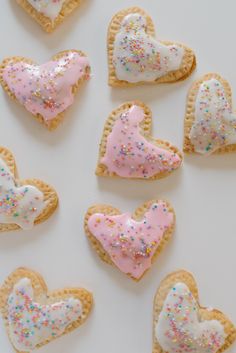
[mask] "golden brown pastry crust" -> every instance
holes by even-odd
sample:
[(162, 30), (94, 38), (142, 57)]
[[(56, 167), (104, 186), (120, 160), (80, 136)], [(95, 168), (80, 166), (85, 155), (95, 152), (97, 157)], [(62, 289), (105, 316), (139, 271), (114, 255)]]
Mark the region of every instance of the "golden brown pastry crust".
[(51, 20), (50, 18), (39, 12), (26, 0), (16, 0), (19, 5), (35, 20), (40, 24), (45, 31), (49, 33), (53, 32), (55, 28), (59, 25), (80, 5), (83, 0), (67, 0), (65, 1), (59, 14), (56, 18), (55, 20)]

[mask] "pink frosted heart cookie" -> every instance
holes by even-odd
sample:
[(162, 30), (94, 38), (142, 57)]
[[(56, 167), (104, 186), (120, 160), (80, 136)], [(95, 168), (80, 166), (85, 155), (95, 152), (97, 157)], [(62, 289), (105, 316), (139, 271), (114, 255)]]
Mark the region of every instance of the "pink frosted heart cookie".
[(202, 307), (199, 302), (197, 285), (192, 275), (188, 271), (180, 270), (170, 274), (162, 281), (154, 299), (153, 320), (153, 353), (221, 353), (227, 349), (236, 339), (236, 329), (232, 322), (221, 312), (215, 309)]
[(152, 120), (152, 115), (150, 109), (142, 102), (135, 101), (124, 104), (112, 112), (106, 121), (100, 147), (99, 159), (96, 171), (96, 174), (100, 176), (116, 176), (124, 178), (133, 178), (154, 180), (167, 176), (181, 166), (182, 160), (182, 154), (178, 149), (166, 141), (154, 139), (151, 134)]
[(46, 32), (51, 32), (60, 24), (81, 4), (82, 0), (16, 0), (17, 3), (33, 18), (39, 23)]
[(61, 121), (64, 113), (73, 103), (75, 95), (80, 85), (89, 78), (90, 72), (90, 67), (88, 59), (82, 52), (74, 50), (69, 50), (60, 53), (53, 57), (51, 61), (41, 65), (36, 64), (32, 60), (20, 57), (14, 57), (5, 59), (2, 63), (0, 69), (0, 81), (3, 87), (11, 97), (15, 99), (22, 105), (42, 123), (49, 129), (55, 129)]
[(88, 237), (96, 251), (103, 261), (115, 266), (122, 272), (129, 276), (136, 281), (140, 280), (152, 264), (165, 245), (169, 240), (174, 230), (175, 216), (174, 211), (168, 202), (159, 200), (153, 200), (147, 202), (137, 209), (133, 216), (129, 213), (121, 213), (119, 210), (107, 205), (96, 205), (88, 209), (85, 218), (85, 230)]

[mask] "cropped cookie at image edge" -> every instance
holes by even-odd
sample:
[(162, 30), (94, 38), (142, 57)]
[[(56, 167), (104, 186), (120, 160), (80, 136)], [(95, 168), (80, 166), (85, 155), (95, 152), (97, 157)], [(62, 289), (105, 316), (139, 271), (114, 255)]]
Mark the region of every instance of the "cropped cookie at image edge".
[(120, 107), (112, 111), (105, 123), (103, 134), (100, 145), (99, 158), (96, 173), (99, 176), (119, 177), (132, 179), (136, 179), (154, 180), (166, 177), (181, 166), (183, 157), (178, 148), (163, 140), (156, 139), (151, 135), (152, 125), (152, 114), (149, 108), (143, 103), (139, 101), (123, 103)]
[(179, 270), (168, 275), (161, 283), (154, 298), (153, 317), (153, 353), (221, 353), (233, 344), (236, 338), (236, 328), (230, 320), (223, 313), (216, 309), (202, 307), (199, 303), (199, 299), (197, 285), (192, 274), (184, 270)]
[(108, 82), (110, 86), (117, 87), (126, 87), (146, 83), (150, 83), (154, 84), (161, 83), (170, 83), (184, 80), (190, 76), (196, 67), (196, 58), (193, 50), (182, 44), (169, 41), (157, 41), (155, 35), (155, 28), (151, 17), (143, 10), (137, 7), (132, 7), (121, 11), (114, 16), (111, 21), (108, 30), (107, 40), (108, 60), (109, 78)]
[(90, 78), (90, 65), (87, 57), (83, 52), (76, 50), (65, 50), (52, 57), (51, 61), (41, 65), (39, 65), (30, 59), (22, 57), (10, 57), (5, 59), (0, 66), (0, 83), (9, 96), (25, 107), (36, 119), (50, 130), (56, 129), (63, 119), (65, 111), (73, 104), (76, 94), (82, 84)]
[(231, 88), (228, 82), (218, 74), (214, 73), (208, 73), (193, 83), (188, 93), (186, 111), (184, 123), (184, 153), (198, 153), (202, 155), (208, 155), (214, 153), (221, 153), (236, 152), (236, 114), (232, 108), (232, 93)]
[(150, 200), (137, 208), (133, 215), (129, 213), (122, 213), (117, 209), (109, 205), (104, 205), (98, 204), (89, 208), (85, 216), (84, 225), (86, 234), (92, 246), (102, 260), (108, 264), (116, 267), (125, 274), (135, 281), (141, 280), (145, 274), (151, 267), (168, 242), (169, 242), (174, 231), (175, 223), (175, 215), (174, 210), (170, 204), (166, 201), (160, 200)]
[(85, 289), (81, 288), (66, 288), (51, 292), (49, 292), (43, 278), (36, 272), (26, 268), (21, 267), (12, 273), (5, 281), (0, 290), (0, 309), (10, 342), (17, 353), (29, 353), (47, 344), (61, 336), (69, 333), (73, 331), (83, 324), (87, 319), (91, 311), (93, 304), (93, 295)]
[(11, 152), (7, 149), (3, 147), (0, 147), (0, 182), (1, 186), (0, 191), (0, 232), (3, 232), (22, 229), (32, 229), (34, 225), (44, 222), (54, 213), (58, 205), (58, 197), (56, 191), (49, 185), (38, 179), (30, 179), (22, 180), (18, 178), (15, 160)]
[(15, 0), (32, 18), (38, 22), (45, 31), (49, 33), (54, 31), (54, 29), (62, 23), (84, 0), (57, 0), (59, 1), (51, 0)]

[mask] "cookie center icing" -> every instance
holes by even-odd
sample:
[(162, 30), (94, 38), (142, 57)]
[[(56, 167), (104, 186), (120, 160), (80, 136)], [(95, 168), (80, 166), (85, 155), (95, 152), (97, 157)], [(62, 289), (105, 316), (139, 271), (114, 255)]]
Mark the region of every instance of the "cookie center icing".
[(122, 114), (117, 118), (107, 139), (105, 156), (100, 161), (107, 167), (109, 172), (115, 173), (121, 177), (132, 178), (149, 178), (160, 173), (170, 172), (179, 167), (181, 163), (181, 159), (178, 154), (169, 151), (159, 147), (154, 144), (147, 141), (141, 133), (140, 123), (145, 119), (144, 111), (141, 107), (133, 105), (129, 110)]
[(33, 297), (34, 297), (32, 285), (30, 279), (26, 278), (23, 278), (16, 283), (8, 299), (8, 311), (9, 331), (10, 337), (15, 348), (20, 351), (30, 352), (43, 342), (58, 337), (64, 332), (68, 325), (77, 320), (82, 315), (82, 305), (80, 300), (72, 298), (65, 299), (53, 304), (40, 304), (34, 301)]
[(212, 79), (205, 81), (201, 84), (197, 94), (195, 105), (195, 120), (189, 135), (191, 142), (194, 146), (195, 151), (202, 154), (209, 154), (215, 151), (221, 147), (236, 143), (236, 115), (232, 113), (232, 108), (226, 96), (224, 88), (220, 81), (216, 79)]
[(122, 21), (120, 29), (115, 38), (113, 53), (113, 63), (116, 73), (117, 79), (127, 81), (131, 83), (136, 83), (142, 81), (153, 81), (163, 76), (172, 71), (178, 70), (181, 65), (184, 53), (184, 49), (177, 45), (165, 45), (159, 42), (154, 38), (147, 34), (147, 25), (145, 17), (137, 13), (133, 13), (126, 16)]
[(173, 213), (169, 212), (165, 203), (163, 201), (158, 203), (154, 203), (145, 213), (143, 219), (139, 221), (134, 220), (130, 214), (126, 213), (120, 215), (112, 216), (99, 213), (93, 214), (88, 221), (88, 227), (93, 236), (99, 241), (114, 263), (122, 272), (132, 275), (135, 278), (140, 278), (151, 265), (153, 256), (159, 246), (164, 234), (173, 223), (174, 219)]
[(52, 21), (56, 19), (56, 18), (59, 14), (62, 8), (62, 7), (66, 0), (27, 0), (37, 11), (43, 14), (47, 17), (49, 17)]
[(45, 206), (43, 193), (35, 187), (30, 185), (17, 186), (14, 178), (4, 161), (0, 157), (0, 223), (9, 224), (16, 224), (23, 229), (29, 229), (33, 227), (35, 219), (37, 218)]
[(66, 52), (60, 59), (51, 61), (40, 66), (35, 64), (30, 64), (24, 61), (14, 62), (10, 62), (4, 69), (3, 78), (11, 91), (22, 105), (34, 115), (40, 114), (46, 122), (54, 118), (70, 106), (74, 100), (74, 95), (72, 91), (72, 86), (77, 84), (78, 80), (86, 75), (86, 70), (89, 65), (88, 59), (75, 52)]
[(198, 309), (198, 305), (189, 288), (183, 283), (177, 283), (169, 292), (165, 300), (162, 311), (159, 316), (158, 321), (155, 327), (155, 332), (156, 338), (163, 350), (169, 353), (216, 353), (223, 345), (225, 341), (225, 335), (224, 328), (220, 322), (216, 320), (202, 321), (199, 316)]

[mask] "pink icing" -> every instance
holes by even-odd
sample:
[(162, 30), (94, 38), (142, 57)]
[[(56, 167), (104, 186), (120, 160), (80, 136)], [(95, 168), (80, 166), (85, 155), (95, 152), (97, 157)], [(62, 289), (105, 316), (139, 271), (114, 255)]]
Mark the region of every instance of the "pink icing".
[(86, 74), (85, 68), (89, 66), (88, 58), (82, 57), (79, 53), (71, 51), (66, 53), (65, 55), (58, 60), (48, 62), (42, 65), (30, 64), (23, 62), (12, 62), (7, 65), (3, 72), (3, 78), (11, 91), (16, 97), (19, 102), (29, 111), (35, 115), (38, 113), (47, 121), (48, 121), (54, 118), (72, 104), (74, 100), (74, 95), (72, 92), (72, 87), (80, 78)]
[(152, 204), (141, 221), (135, 221), (129, 213), (114, 216), (98, 213), (92, 215), (88, 221), (88, 227), (93, 236), (99, 241), (114, 263), (121, 271), (137, 279), (141, 277), (148, 268), (150, 268), (152, 258), (158, 247), (163, 237), (166, 230), (173, 224), (174, 218), (173, 213), (169, 212), (164, 201)]
[(140, 133), (140, 124), (144, 119), (144, 112), (142, 108), (134, 105), (129, 110), (118, 117), (107, 139), (106, 151), (104, 156), (101, 160), (101, 163), (107, 167), (109, 172), (114, 172), (121, 177), (132, 178), (148, 178), (160, 173), (172, 171), (180, 166), (181, 162), (181, 159), (178, 154), (171, 152), (147, 141)]

